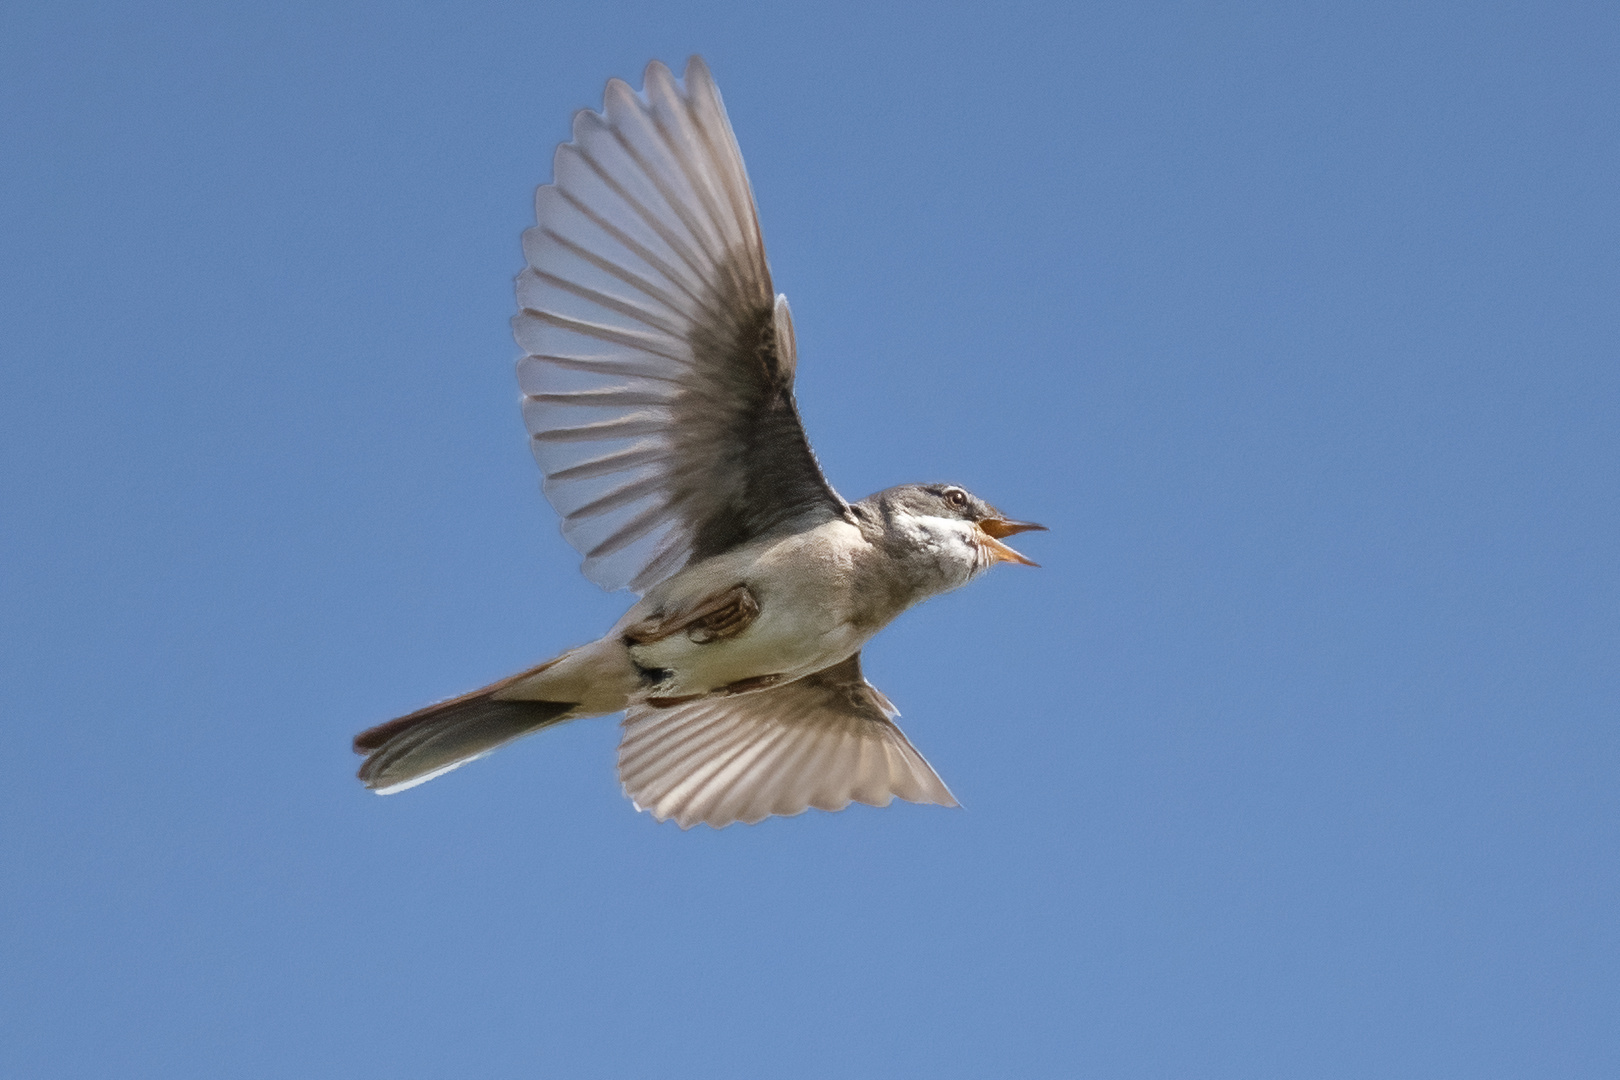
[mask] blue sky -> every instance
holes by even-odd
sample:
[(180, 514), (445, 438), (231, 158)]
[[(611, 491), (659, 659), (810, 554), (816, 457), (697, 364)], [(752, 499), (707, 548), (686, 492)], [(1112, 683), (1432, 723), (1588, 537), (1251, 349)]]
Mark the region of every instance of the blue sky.
[[(1620, 699), (1619, 9), (1601, 4), (774, 5), (742, 4), (61, 4), (0, 12), (0, 738), (0, 1074), (23, 1077), (1591, 1077), (1620, 1075)], [(541, 496), (519, 418), (508, 317), (530, 199), (575, 108), (599, 104), (603, 81), (700, 51), (715, 71), (752, 176), (777, 285), (794, 303), (801, 411), (830, 480), (851, 498), (905, 480), (951, 480), (1053, 530), (1023, 544), (1044, 569), (1007, 568), (906, 616), (868, 648), (865, 667), (966, 809), (895, 806), (685, 833), (631, 810), (614, 781), (612, 720), (557, 729), (395, 799), (371, 797), (353, 779), (352, 732), (508, 673), (603, 631), (627, 603), (586, 583)]]

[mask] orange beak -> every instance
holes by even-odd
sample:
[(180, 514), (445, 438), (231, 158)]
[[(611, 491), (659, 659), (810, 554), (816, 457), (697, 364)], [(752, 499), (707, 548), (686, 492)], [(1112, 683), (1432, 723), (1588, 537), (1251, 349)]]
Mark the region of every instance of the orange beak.
[(990, 517), (977, 522), (983, 546), (991, 553), (993, 562), (1012, 562), (1033, 567), (1039, 565), (1005, 544), (1000, 542), (1002, 538), (1028, 531), (1046, 531), (1046, 527), (1035, 523), (1016, 521), (999, 517)]

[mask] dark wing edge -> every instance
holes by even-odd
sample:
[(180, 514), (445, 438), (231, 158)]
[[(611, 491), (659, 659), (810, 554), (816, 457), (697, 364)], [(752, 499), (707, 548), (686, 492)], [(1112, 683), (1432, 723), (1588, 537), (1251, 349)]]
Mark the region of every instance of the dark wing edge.
[(772, 815), (793, 816), (811, 807), (836, 812), (854, 801), (884, 807), (894, 799), (953, 807), (959, 805), (944, 783), (893, 721), (898, 714), (881, 693), (864, 680), (857, 653), (839, 664), (789, 684), (741, 695), (712, 697), (667, 708), (632, 706), (625, 718), (618, 759), (621, 782), (638, 809), (649, 810), (660, 822), (673, 818), (684, 830), (701, 822), (717, 828), (739, 821), (752, 824)]
[(602, 112), (583, 110), (575, 116), (572, 141), (557, 147), (553, 182), (536, 191), (537, 225), (523, 234), (527, 267), (517, 279), (516, 339), (526, 354), (517, 364), (524, 415), (549, 500), (563, 517), (563, 534), (582, 554), (585, 575), (605, 587), (643, 591), (689, 564), (807, 516), (845, 515), (848, 507), (823, 477), (805, 435), (792, 394), (796, 348), (786, 299), (774, 294), (749, 182), (725, 111), (706, 65), (693, 56), (682, 87), (663, 63), (649, 64), (642, 95), (617, 78), (607, 84)]

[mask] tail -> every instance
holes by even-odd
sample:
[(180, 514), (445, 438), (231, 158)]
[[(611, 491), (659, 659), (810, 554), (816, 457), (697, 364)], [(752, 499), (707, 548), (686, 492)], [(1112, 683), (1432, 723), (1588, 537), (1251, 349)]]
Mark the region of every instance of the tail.
[(513, 740), (571, 718), (576, 703), (532, 700), (501, 700), (494, 695), (508, 683), (504, 682), (423, 709), (359, 733), (353, 741), (354, 751), (368, 756), (357, 774), (367, 787), (381, 794), (391, 794), (420, 784), (484, 755)]
[(368, 756), (357, 774), (367, 787), (385, 795), (415, 786), (488, 753), (510, 741), (567, 720), (616, 712), (625, 708), (630, 694), (639, 686), (640, 676), (620, 638), (612, 634), (595, 642), (569, 650), (536, 667), (457, 698), (445, 701), (364, 731), (354, 738), (354, 751)]

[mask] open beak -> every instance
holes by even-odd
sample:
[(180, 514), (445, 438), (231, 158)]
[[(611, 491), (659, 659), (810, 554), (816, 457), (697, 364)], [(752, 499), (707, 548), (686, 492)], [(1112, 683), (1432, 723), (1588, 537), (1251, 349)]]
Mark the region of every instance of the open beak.
[(999, 517), (981, 519), (977, 524), (981, 534), (981, 542), (991, 555), (993, 562), (1011, 562), (1034, 567), (1039, 565), (1000, 541), (1003, 538), (1027, 531), (1046, 531), (1046, 527), (1035, 523), (1016, 521)]

